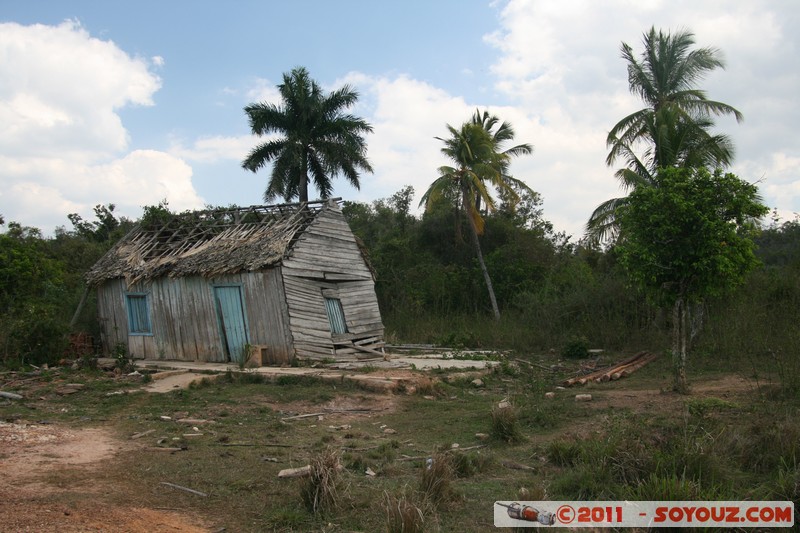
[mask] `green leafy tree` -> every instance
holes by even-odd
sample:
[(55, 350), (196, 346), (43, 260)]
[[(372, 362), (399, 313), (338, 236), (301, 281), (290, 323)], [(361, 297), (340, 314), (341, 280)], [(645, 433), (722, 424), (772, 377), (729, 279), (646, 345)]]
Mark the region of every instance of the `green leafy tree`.
[(49, 256), (46, 243), (38, 229), (24, 226), (10, 221), (7, 233), (0, 234), (0, 363), (48, 362), (61, 353), (66, 325), (62, 313), (65, 294), (63, 263)]
[[(645, 107), (623, 118), (610, 130), (606, 142), (610, 149), (606, 162), (610, 167), (620, 160), (625, 161), (625, 167), (616, 171), (615, 175), (625, 191), (654, 184), (657, 169), (666, 167), (725, 168), (732, 162), (734, 152), (732, 140), (727, 135), (713, 134), (709, 131), (714, 125), (713, 116), (731, 115), (741, 122), (742, 114), (730, 105), (707, 99), (705, 91), (697, 89), (697, 84), (706, 74), (724, 66), (719, 50), (710, 47), (693, 49), (696, 40), (691, 32), (681, 31), (671, 34), (651, 29), (643, 37), (644, 50), (638, 58), (630, 46), (623, 42), (621, 50), (627, 65), (630, 91), (641, 98)], [(616, 234), (615, 211), (627, 201), (623, 197), (609, 200), (596, 207), (587, 224), (587, 233), (592, 239), (599, 240)]]
[(282, 100), (281, 105), (263, 102), (251, 104), (245, 107), (252, 133), (258, 136), (278, 134), (254, 148), (242, 163), (243, 168), (256, 172), (268, 163), (273, 162), (271, 174), (264, 196), (265, 203), (281, 197), (288, 201), (296, 197), (302, 202), (308, 202), (308, 181), (312, 179), (322, 198), (328, 198), (332, 192), (331, 177), (342, 174), (353, 187), (360, 188), (359, 171), (372, 172), (372, 168), (366, 157), (365, 134), (373, 131), (367, 122), (343, 111), (356, 103), (359, 94), (348, 85), (326, 95), (305, 69), (301, 67), (283, 75), (283, 82), (277, 86)]
[[(437, 139), (442, 140), (445, 146), (440, 150), (456, 165), (439, 167), (439, 176), (424, 194), (420, 203), (430, 209), (438, 202), (445, 200), (452, 200), (457, 210), (463, 212), (467, 220), (476, 254), (488, 292), (495, 319), (499, 320), (500, 314), (491, 278), (486, 266), (481, 248), (479, 237), (483, 232), (485, 223), (480, 208), (482, 203), (488, 212), (494, 210), (496, 204), (490, 193), (490, 186), (505, 193), (507, 198), (519, 198), (514, 186), (525, 185), (507, 174), (508, 162), (511, 156), (516, 154), (513, 148), (508, 154), (500, 150), (500, 143), (507, 138), (498, 138), (491, 132), (496, 120), (493, 116), (484, 120), (476, 114), (473, 120), (463, 124), (459, 130), (447, 124), (450, 137)], [(508, 126), (506, 131), (510, 131), (513, 138), (513, 132)]]
[(741, 284), (746, 274), (758, 264), (751, 238), (755, 229), (753, 220), (766, 214), (769, 210), (761, 203), (756, 187), (741, 180), (734, 175), (718, 170), (712, 174), (706, 169), (682, 169), (671, 168), (659, 170), (656, 185), (636, 188), (618, 211), (619, 222), (625, 237), (618, 246), (620, 261), (634, 282), (659, 303), (672, 308), (673, 332), (672, 350), (675, 366), (675, 388), (682, 392), (687, 392), (686, 363), (688, 349), (687, 306), (710, 296), (718, 295)]

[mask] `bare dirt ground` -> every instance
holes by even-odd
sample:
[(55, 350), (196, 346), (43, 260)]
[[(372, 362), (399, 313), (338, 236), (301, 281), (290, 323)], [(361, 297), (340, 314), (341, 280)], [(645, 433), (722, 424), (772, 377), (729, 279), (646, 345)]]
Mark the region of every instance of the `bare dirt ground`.
[[(148, 532), (206, 532), (215, 530), (198, 518), (174, 509), (145, 508), (125, 505), (128, 481), (121, 477), (118, 469), (111, 468), (115, 457), (136, 445), (135, 441), (121, 440), (102, 427), (76, 429), (50, 424), (36, 424), (17, 421), (0, 423), (0, 532)], [(594, 394), (592, 408), (615, 408), (654, 412), (671, 411), (682, 406), (686, 397), (654, 388), (634, 389), (619, 381), (619, 386), (597, 390), (590, 386), (567, 389), (558, 394)], [(341, 396), (323, 405), (298, 402), (268, 405), (277, 411), (290, 413), (323, 410), (340, 424), (356, 416), (365, 416), (358, 410), (381, 411), (395, 410), (398, 400), (397, 394), (389, 394), (355, 398)], [(714, 397), (731, 401), (742, 400), (754, 390), (754, 384), (734, 374), (695, 382), (692, 391), (692, 398)], [(412, 377), (399, 370), (393, 377)], [(426, 386), (424, 377), (422, 381), (412, 382), (414, 386)], [(169, 383), (170, 390), (177, 383)]]
[(117, 440), (102, 428), (69, 429), (52, 425), (0, 422), (0, 532), (123, 532), (138, 533), (161, 532), (209, 532), (198, 519), (165, 510), (127, 507), (116, 503), (125, 496), (114, 492), (124, 491), (124, 483), (109, 477), (105, 469), (116, 454), (123, 452), (128, 444)]

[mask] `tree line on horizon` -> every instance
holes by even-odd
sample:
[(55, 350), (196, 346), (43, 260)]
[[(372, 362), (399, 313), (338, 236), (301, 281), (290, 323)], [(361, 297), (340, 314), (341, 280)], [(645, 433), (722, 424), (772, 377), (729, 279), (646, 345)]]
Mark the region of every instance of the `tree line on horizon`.
[[(530, 143), (513, 144), (515, 135), (512, 125), (480, 108), (459, 126), (447, 125), (441, 151), (449, 163), (432, 172), (432, 183), (418, 202), (426, 209), (419, 218), (409, 214), (415, 191), (409, 187), (370, 205), (345, 201), (344, 211), (354, 231), (366, 244), (377, 273), (377, 288), (388, 331), (403, 339), (415, 336), (441, 343), (496, 343), (543, 348), (573, 338), (623, 348), (672, 328), (671, 348), (676, 362), (676, 388), (686, 390), (685, 371), (693, 306), (700, 309), (714, 298), (730, 297), (732, 289), (750, 281), (757, 264), (753, 240), (796, 252), (785, 237), (796, 235), (797, 221), (760, 230), (757, 221), (767, 213), (755, 187), (724, 171), (733, 161), (733, 143), (728, 136), (712, 132), (714, 116), (731, 115), (741, 121), (741, 113), (732, 106), (711, 100), (697, 85), (708, 72), (725, 67), (717, 48), (698, 48), (690, 31), (668, 33), (651, 28), (643, 37), (643, 51), (638, 55), (624, 42), (621, 48), (631, 92), (640, 97), (645, 107), (621, 119), (607, 134), (608, 165), (625, 164), (614, 173), (629, 195), (604, 202), (588, 217), (586, 237), (576, 244), (565, 234), (555, 234), (542, 213), (540, 195), (509, 173), (511, 160), (534, 152)], [(244, 108), (253, 134), (270, 137), (255, 147), (241, 164), (255, 173), (271, 165), (263, 199), (307, 202), (311, 183), (324, 199), (332, 193), (332, 179), (340, 175), (358, 189), (361, 173), (372, 172), (364, 136), (373, 129), (366, 121), (347, 112), (359, 96), (349, 85), (326, 94), (303, 67), (285, 74), (278, 88), (282, 103), (253, 103)], [(2, 360), (25, 353), (41, 358), (49, 348), (37, 340), (63, 328), (63, 311), (56, 314), (57, 302), (73, 298), (81, 275), (134, 221), (115, 217), (112, 204), (95, 207), (95, 222), (71, 213), (72, 231), (60, 228), (53, 239), (11, 221), (2, 237), (2, 296), (0, 341), (5, 341)], [(487, 310), (497, 324), (539, 328), (538, 332), (497, 338), (477, 325)], [(464, 322), (428, 320), (442, 329), (440, 334), (412, 327), (416, 319), (461, 316)], [(81, 325), (91, 330), (91, 317)]]

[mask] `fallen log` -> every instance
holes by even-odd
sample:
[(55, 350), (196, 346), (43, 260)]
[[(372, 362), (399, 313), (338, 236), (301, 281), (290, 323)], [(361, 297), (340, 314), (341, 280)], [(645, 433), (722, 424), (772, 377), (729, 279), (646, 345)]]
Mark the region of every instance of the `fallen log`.
[(0, 397), (1, 397), (14, 400), (18, 400), (23, 399), (23, 396), (18, 394), (2, 391), (0, 391)]
[[(562, 382), (563, 386), (584, 385), (590, 382), (606, 382), (626, 376), (625, 371), (630, 369), (630, 373), (635, 370), (654, 360), (657, 357), (648, 351), (642, 351), (620, 362), (582, 376), (573, 377)], [(617, 378), (613, 376), (619, 374)]]
[(625, 377), (634, 371), (639, 369), (651, 362), (657, 357), (655, 354), (649, 354), (648, 354), (637, 360), (629, 364), (619, 366), (612, 371), (609, 375), (610, 379), (614, 380), (623, 377)]
[(609, 373), (613, 373), (616, 369), (636, 361), (649, 352), (639, 352), (633, 356), (620, 362), (611, 365), (582, 376), (571, 378), (563, 382), (563, 385), (570, 386), (577, 384), (584, 385), (590, 381), (595, 381), (602, 378), (602, 376)]

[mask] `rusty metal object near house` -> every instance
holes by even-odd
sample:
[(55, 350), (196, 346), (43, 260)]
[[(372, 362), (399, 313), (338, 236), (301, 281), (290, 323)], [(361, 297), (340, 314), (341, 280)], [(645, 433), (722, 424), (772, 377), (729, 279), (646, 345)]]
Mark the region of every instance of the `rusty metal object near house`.
[(647, 351), (641, 351), (631, 357), (620, 362), (585, 375), (573, 377), (562, 382), (564, 386), (584, 385), (590, 382), (598, 383), (617, 380), (627, 376), (656, 359), (657, 355)]

